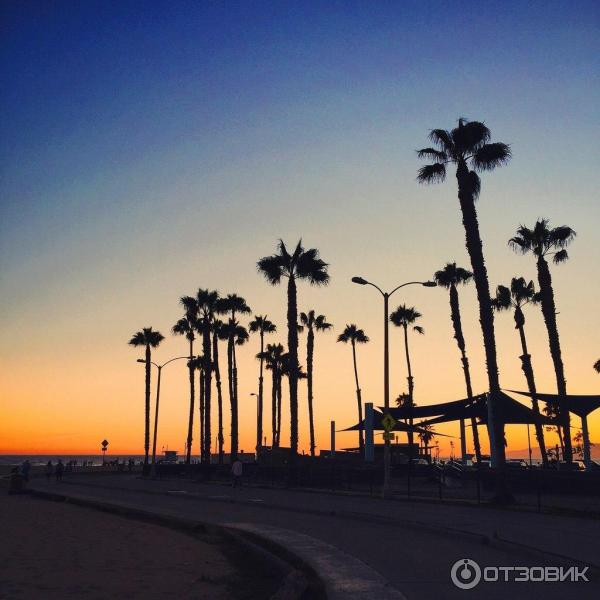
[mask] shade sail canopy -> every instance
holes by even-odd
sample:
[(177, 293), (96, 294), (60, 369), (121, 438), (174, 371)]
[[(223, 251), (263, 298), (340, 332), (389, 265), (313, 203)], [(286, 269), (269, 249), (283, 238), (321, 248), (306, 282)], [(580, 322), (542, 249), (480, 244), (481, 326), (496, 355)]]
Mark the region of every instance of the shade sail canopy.
[[(579, 417), (586, 417), (593, 411), (600, 407), (600, 395), (586, 394), (579, 395), (567, 394), (566, 398), (568, 407), (570, 412), (574, 413)], [(557, 394), (536, 394), (536, 398), (543, 402), (558, 403), (561, 397)], [(520, 392), (516, 390), (505, 390), (510, 392), (531, 398), (530, 392)]]
[[(412, 415), (413, 418), (423, 418), (432, 417), (454, 413), (456, 414), (475, 403), (480, 402), (485, 402), (485, 394), (481, 394), (473, 397), (454, 401), (422, 406), (409, 407), (397, 407), (389, 409), (389, 413), (396, 419), (403, 419), (408, 418)], [(384, 407), (379, 407), (380, 410), (384, 411)]]
[[(411, 432), (418, 434), (427, 431), (417, 426), (421, 424), (411, 426), (400, 421), (397, 421), (392, 431)], [(373, 431), (384, 431), (385, 429), (381, 421), (384, 415), (374, 411), (373, 418)], [(365, 426), (365, 419), (363, 421), (345, 429), (339, 430), (340, 431), (357, 431), (364, 430)], [(444, 435), (433, 432), (427, 432), (436, 435), (443, 435), (446, 437), (453, 437)]]

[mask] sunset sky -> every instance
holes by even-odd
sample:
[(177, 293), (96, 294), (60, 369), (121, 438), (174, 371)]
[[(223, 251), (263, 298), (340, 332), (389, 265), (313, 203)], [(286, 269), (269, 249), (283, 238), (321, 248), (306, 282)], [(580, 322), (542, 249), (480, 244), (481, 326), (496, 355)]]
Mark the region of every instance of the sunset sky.
[[(389, 289), (405, 281), (428, 279), (449, 260), (469, 268), (453, 173), (443, 185), (426, 187), (416, 184), (417, 149), (426, 145), (430, 128), (452, 128), (458, 117), (486, 121), (495, 140), (512, 144), (513, 158), (508, 166), (482, 175), (482, 193), (477, 205), (491, 286), (509, 283), (512, 276), (536, 277), (534, 258), (516, 255), (506, 244), (520, 223), (532, 226), (539, 216), (577, 230), (568, 263), (552, 268), (568, 388), (571, 393), (600, 393), (600, 379), (591, 366), (600, 356), (599, 203), (599, 10), (596, 2), (130, 2), (6, 2), (1, 5), (0, 184), (0, 453), (98, 453), (101, 439), (108, 438), (112, 454), (143, 453), (144, 368), (135, 361), (143, 353), (126, 345), (132, 334), (146, 325), (161, 331), (167, 338), (153, 356), (158, 363), (187, 352), (186, 341), (169, 333), (181, 313), (178, 299), (203, 287), (244, 296), (255, 313), (268, 314), (279, 330), (268, 340), (285, 342), (285, 287), (271, 287), (256, 273), (256, 260), (274, 251), (277, 238), (318, 248), (330, 267), (331, 285), (321, 289), (299, 284), (299, 308), (325, 314), (335, 329), (316, 338), (315, 411), (318, 449), (329, 448), (329, 420), (343, 428), (357, 422), (350, 347), (335, 342), (346, 323), (357, 323), (372, 340), (358, 351), (363, 400), (382, 404), (382, 300), (374, 289), (353, 285), (349, 278), (359, 274)], [(411, 338), (416, 403), (422, 405), (465, 397), (464, 380), (450, 322), (447, 291), (413, 286), (393, 296), (392, 309), (404, 301), (420, 310), (426, 335)], [(188, 384), (185, 360), (164, 369), (158, 445), (183, 451), (187, 424)], [(253, 451), (259, 340), (254, 336), (239, 351), (241, 449)], [(502, 387), (526, 389), (519, 362), (520, 342), (510, 313), (495, 319)], [(476, 393), (487, 389), (474, 287), (460, 289), (464, 327)], [(543, 319), (535, 307), (526, 310), (528, 338), (539, 391), (556, 392)], [(407, 388), (400, 330), (391, 331), (392, 399)], [(527, 447), (525, 426), (508, 426), (509, 450)], [(308, 449), (305, 386), (301, 386), (300, 445)], [(600, 410), (590, 417), (591, 440), (600, 443)], [(356, 444), (356, 433), (339, 434), (338, 448)], [(437, 427), (438, 431), (458, 436), (457, 425)], [(289, 441), (288, 407), (281, 441)], [(301, 336), (300, 357), (305, 364), (305, 336)], [(227, 444), (229, 413), (226, 395)]]

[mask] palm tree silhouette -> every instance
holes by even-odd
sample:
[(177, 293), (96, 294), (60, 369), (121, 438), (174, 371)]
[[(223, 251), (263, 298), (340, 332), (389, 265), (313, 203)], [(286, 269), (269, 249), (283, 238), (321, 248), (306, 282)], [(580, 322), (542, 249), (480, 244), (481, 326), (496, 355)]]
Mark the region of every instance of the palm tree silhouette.
[(261, 258), (257, 264), (258, 271), (262, 274), (271, 285), (279, 285), (283, 278), (287, 278), (287, 312), (289, 369), (290, 415), (291, 424), (290, 431), (290, 479), (294, 482), (298, 448), (298, 381), (299, 377), (298, 346), (298, 323), (297, 292), (296, 279), (306, 280), (313, 285), (326, 285), (330, 279), (327, 270), (328, 265), (320, 257), (317, 249), (304, 250), (300, 240), (292, 254), (289, 253), (283, 241), (280, 240), (275, 254)]
[(266, 368), (271, 371), (272, 381), (272, 411), (271, 415), (272, 433), (272, 447), (279, 447), (279, 435), (278, 421), (280, 425), (281, 412), (280, 407), (280, 396), (281, 386), (280, 382), (281, 358), (285, 351), (283, 345), (279, 344), (268, 344), (262, 354), (257, 354), (257, 359), (265, 361)]
[[(356, 352), (356, 344), (364, 344), (369, 342), (369, 339), (363, 330), (358, 328), (356, 324), (349, 324), (337, 338), (337, 342), (350, 343), (352, 348), (353, 363), (356, 388), (358, 415), (358, 422), (362, 424), (363, 416), (361, 390), (359, 383)], [(362, 457), (364, 450), (364, 435), (363, 431), (359, 429), (359, 448)]]
[[(239, 324), (235, 317), (231, 317), (220, 329), (220, 335), (228, 341), (227, 352), (228, 369), (229, 391), (231, 414), (231, 443), (230, 454), (232, 462), (237, 457), (238, 453), (239, 425), (238, 418), (237, 369), (237, 363), (235, 347), (242, 345), (248, 340), (249, 336), (247, 330)], [(238, 312), (238, 309), (233, 309), (232, 313)]]
[(565, 447), (564, 452), (564, 458), (569, 464), (572, 460), (572, 447), (570, 431), (570, 418), (568, 404), (566, 383), (556, 318), (556, 309), (551, 274), (546, 258), (552, 256), (554, 264), (559, 264), (568, 260), (568, 254), (566, 248), (576, 236), (576, 232), (568, 226), (562, 226), (551, 228), (547, 219), (539, 219), (531, 230), (523, 225), (518, 228), (515, 236), (509, 240), (509, 245), (517, 252), (524, 254), (531, 252), (536, 258), (536, 262), (541, 308), (547, 330), (550, 352), (553, 362), (559, 398), (559, 417), (562, 422), (563, 434)]
[(205, 387), (206, 365), (206, 359), (201, 354), (188, 361), (188, 367), (191, 367), (194, 371), (198, 371), (199, 397), (199, 414), (200, 444), (201, 460), (204, 461), (205, 420)]
[(514, 309), (515, 328), (519, 331), (522, 353), (520, 357), (523, 370), (531, 397), (532, 407), (537, 419), (535, 424), (536, 434), (544, 468), (548, 465), (543, 429), (540, 418), (540, 412), (534, 375), (531, 359), (528, 349), (525, 333), (525, 316), (523, 312), (523, 307), (528, 304), (537, 304), (540, 296), (536, 293), (533, 281), (528, 282), (522, 277), (512, 278), (510, 288), (501, 285), (497, 287), (496, 297), (492, 300), (494, 308), (500, 310)]
[(597, 373), (600, 373), (600, 359), (594, 363), (594, 367), (593, 367)]
[(184, 316), (172, 327), (172, 333), (176, 335), (184, 335), (189, 343), (189, 359), (188, 364), (190, 388), (190, 406), (186, 444), (186, 464), (190, 464), (193, 436), (194, 403), (195, 403), (194, 369), (191, 362), (194, 357), (193, 346), (198, 325), (198, 304), (195, 298), (189, 296), (185, 296), (180, 299), (180, 303), (184, 309)]
[(223, 322), (214, 317), (212, 324), (212, 369), (214, 372), (217, 392), (218, 414), (218, 433), (217, 438), (218, 448), (219, 464), (223, 464), (223, 447), (224, 443), (223, 428), (223, 411), (222, 392), (219, 361), (219, 347), (218, 342), (222, 334)]
[(488, 400), (488, 428), (493, 466), (503, 467), (505, 462), (504, 431), (503, 417), (499, 412), (498, 400), (500, 389), (494, 330), (494, 317), (492, 309), (488, 277), (483, 254), (483, 250), (475, 206), (475, 202), (480, 192), (480, 181), (477, 171), (488, 171), (507, 163), (511, 156), (510, 147), (503, 143), (490, 143), (491, 132), (483, 123), (460, 118), (458, 122), (458, 126), (450, 131), (435, 129), (430, 132), (430, 139), (438, 148), (425, 148), (418, 151), (418, 157), (430, 159), (434, 162), (419, 169), (417, 180), (422, 183), (434, 183), (444, 181), (446, 176), (446, 164), (456, 165), (456, 175), (458, 186), (458, 195), (465, 231), (466, 245), (471, 261), (478, 298), (480, 322), (485, 346), (486, 362), (490, 392)]
[(254, 319), (249, 324), (249, 331), (252, 333), (259, 333), (260, 339), (260, 351), (257, 355), (260, 361), (259, 372), (258, 400), (257, 423), (257, 443), (256, 448), (258, 453), (258, 448), (262, 445), (263, 417), (263, 370), (265, 357), (264, 340), (265, 333), (272, 333), (276, 331), (276, 325), (268, 320), (266, 316), (260, 315), (256, 315)]
[(300, 312), (300, 321), (302, 325), (299, 326), (299, 331), (303, 331), (306, 326), (307, 332), (307, 387), (309, 419), (310, 443), (310, 453), (313, 458), (315, 455), (315, 441), (313, 411), (313, 370), (314, 348), (314, 337), (315, 331), (327, 331), (334, 326), (327, 322), (325, 315), (315, 315), (315, 310), (310, 310), (308, 313)]
[(203, 462), (210, 464), (211, 456), (211, 443), (212, 439), (211, 428), (211, 400), (212, 378), (212, 350), (211, 335), (212, 325), (218, 310), (220, 310), (219, 295), (216, 290), (201, 289), (198, 290), (196, 298), (199, 312), (198, 326), (199, 330), (202, 335), (203, 347), (203, 356), (204, 362), (203, 375), (204, 418), (203, 430), (205, 435), (201, 441), (202, 445), (202, 456)]
[[(408, 341), (408, 327), (411, 326), (413, 330), (421, 335), (424, 335), (424, 329), (420, 326), (414, 324), (422, 315), (413, 307), (408, 307), (403, 304), (390, 314), (390, 320), (394, 325), (403, 328), (405, 352), (408, 376), (407, 375), (409, 401), (408, 405), (411, 409), (414, 405), (414, 380), (412, 374)], [(413, 436), (412, 428), (413, 424), (412, 410), (410, 410), (409, 422), (410, 428), (408, 432), (408, 437), (410, 452), (412, 458)]]
[(435, 434), (435, 430), (433, 425), (429, 424), (422, 422), (424, 423), (417, 423), (417, 426), (420, 430), (418, 436), (421, 441), (423, 445), (425, 450), (425, 454), (428, 455), (429, 444), (433, 438)]
[(144, 458), (144, 467), (147, 468), (148, 462), (150, 439), (150, 394), (151, 372), (151, 349), (157, 347), (164, 340), (164, 336), (160, 332), (152, 330), (152, 326), (136, 332), (132, 337), (128, 343), (135, 347), (145, 346), (145, 415)]
[[(461, 354), (461, 359), (465, 380), (467, 396), (470, 401), (473, 397), (469, 362), (466, 353), (466, 347), (462, 327), (458, 290), (458, 285), (466, 285), (473, 279), (473, 273), (463, 268), (457, 266), (455, 262), (446, 264), (444, 268), (434, 273), (434, 279), (439, 286), (449, 290), (450, 315), (454, 331), (454, 336)], [(476, 459), (479, 465), (481, 459), (481, 452), (476, 419), (472, 416), (471, 421)], [(460, 419), (461, 451), (463, 461), (465, 460), (466, 448), (466, 441), (464, 419)]]

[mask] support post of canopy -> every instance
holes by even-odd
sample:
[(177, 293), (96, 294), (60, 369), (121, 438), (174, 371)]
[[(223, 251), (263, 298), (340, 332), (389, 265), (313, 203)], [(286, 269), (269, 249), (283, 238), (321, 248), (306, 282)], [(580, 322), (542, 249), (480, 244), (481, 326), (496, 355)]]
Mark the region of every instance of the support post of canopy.
[(331, 421), (330, 426), (331, 435), (330, 452), (331, 458), (334, 458), (335, 456), (336, 449), (335, 444), (335, 421)]
[(365, 462), (374, 462), (374, 418), (373, 403), (366, 403), (365, 408)]
[(591, 466), (591, 461), (590, 444), (588, 427), (587, 420), (587, 414), (581, 417), (582, 426), (583, 448), (583, 458), (586, 470), (590, 470)]

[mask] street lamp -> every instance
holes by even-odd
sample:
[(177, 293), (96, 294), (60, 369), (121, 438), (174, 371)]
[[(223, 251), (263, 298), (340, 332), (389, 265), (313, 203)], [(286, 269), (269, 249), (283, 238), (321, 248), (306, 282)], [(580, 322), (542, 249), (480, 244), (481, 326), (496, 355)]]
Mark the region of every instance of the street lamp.
[[(162, 368), (172, 362), (182, 359), (189, 359), (189, 356), (179, 356), (171, 359), (160, 365), (152, 361), (149, 362), (156, 367), (158, 371), (157, 386), (156, 397), (155, 418), (153, 438), (152, 463), (152, 475), (155, 476), (156, 472), (156, 454), (157, 434), (159, 410), (160, 388)], [(146, 363), (145, 359), (137, 359), (137, 363)]]
[[(379, 291), (383, 297), (384, 301), (384, 405), (385, 415), (389, 415), (389, 313), (389, 298), (398, 290), (403, 287), (410, 285), (421, 285), (425, 287), (435, 287), (438, 285), (433, 281), (413, 281), (404, 283), (396, 287), (390, 292), (385, 292), (377, 285), (359, 276), (352, 277), (352, 282), (359, 285), (370, 285)], [(389, 497), (390, 485), (390, 474), (391, 452), (389, 436), (386, 436), (384, 442), (384, 471), (383, 498)], [(412, 447), (409, 451), (411, 453)]]

